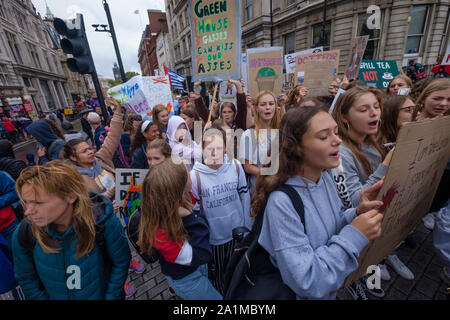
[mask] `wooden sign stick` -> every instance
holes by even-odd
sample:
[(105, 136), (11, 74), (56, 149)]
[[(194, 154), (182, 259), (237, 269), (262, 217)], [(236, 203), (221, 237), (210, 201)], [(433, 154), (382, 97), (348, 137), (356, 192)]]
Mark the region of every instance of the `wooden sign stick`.
[(207, 123), (209, 123), (211, 120), (213, 110), (216, 103), (216, 97), (218, 86), (218, 84), (216, 84), (214, 90), (212, 101), (212, 103), (209, 114)]

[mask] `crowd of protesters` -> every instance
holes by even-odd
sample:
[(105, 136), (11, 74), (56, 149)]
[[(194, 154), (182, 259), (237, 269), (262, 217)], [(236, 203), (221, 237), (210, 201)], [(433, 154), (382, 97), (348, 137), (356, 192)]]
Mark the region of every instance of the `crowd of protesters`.
[[(380, 203), (376, 198), (388, 169), (394, 150), (386, 146), (395, 143), (401, 124), (450, 114), (450, 78), (422, 78), (423, 67), (411, 64), (405, 73), (394, 78), (385, 91), (368, 87), (359, 81), (335, 80), (330, 84), (327, 95), (312, 97), (304, 86), (298, 85), (278, 96), (269, 91), (261, 91), (254, 97), (247, 93), (241, 81), (229, 79), (229, 84), (236, 87), (236, 103), (214, 101), (209, 94), (200, 94), (201, 81), (194, 83), (194, 91), (176, 100), (174, 116), (162, 105), (154, 105), (152, 121), (124, 109), (114, 98), (104, 100), (111, 111), (104, 115), (95, 96), (89, 102), (93, 109), (81, 111), (81, 132), (76, 131), (70, 122), (50, 117), (33, 122), (20, 130), (39, 142), (36, 163), (32, 155), (28, 164), (15, 158), (12, 146), (19, 132), (17, 126), (7, 118), (2, 119), (0, 147), (0, 251), (3, 266), (0, 293), (13, 290), (16, 299), (119, 299), (132, 296), (136, 290), (127, 280), (128, 271), (143, 273), (146, 265), (131, 258), (127, 237), (117, 215), (119, 209), (114, 199), (116, 186), (115, 168), (148, 169), (142, 188), (138, 237), (139, 254), (152, 254), (157, 258), (173, 292), (181, 298), (220, 300), (226, 295), (225, 272), (238, 242), (232, 230), (241, 226), (251, 229), (257, 215), (265, 215), (258, 241), (280, 273), (282, 281), (294, 292), (297, 299), (335, 299), (346, 278), (358, 268), (358, 258), (369, 242), (382, 235)], [(426, 227), (435, 230), (435, 245), (446, 263), (440, 275), (446, 283), (450, 283), (450, 246), (449, 161), (429, 213), (424, 219)], [(382, 280), (389, 280), (391, 276), (386, 264), (408, 281), (416, 276), (400, 259), (395, 250), (379, 263)], [(364, 277), (345, 289), (355, 300), (367, 300), (367, 293), (379, 297), (384, 297), (384, 289), (369, 289)], [(288, 185), (301, 197), (304, 208), (304, 222), (297, 213), (296, 204), (280, 189)], [(339, 166), (342, 170), (348, 190), (347, 197), (343, 199), (332, 173)], [(67, 286), (68, 266), (75, 266), (81, 276), (73, 288)], [(278, 163), (278, 171), (270, 175), (261, 174), (267, 164)], [(339, 88), (346, 90), (338, 99), (331, 113), (330, 107)], [(279, 154), (273, 159), (272, 145), (279, 138)], [(202, 130), (201, 141), (196, 140), (196, 124)], [(239, 141), (233, 136), (234, 130), (243, 130)]]

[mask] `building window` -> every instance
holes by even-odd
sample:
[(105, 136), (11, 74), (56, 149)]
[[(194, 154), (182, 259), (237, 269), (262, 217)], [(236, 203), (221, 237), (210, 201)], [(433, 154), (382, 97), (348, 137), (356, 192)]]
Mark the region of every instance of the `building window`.
[(296, 0), (286, 0), (286, 7), (288, 7), (293, 4), (295, 4)]
[(50, 109), (52, 109), (55, 107), (55, 103), (48, 84), (47, 81), (40, 79), (40, 83), (44, 96), (45, 99)]
[(406, 41), (405, 54), (414, 54), (419, 53), (421, 44), (424, 34), (427, 20), (428, 6), (424, 5), (419, 6), (413, 6), (411, 17), (409, 24), (408, 36)]
[(253, 14), (252, 10), (253, 12), (252, 0), (245, 0), (245, 20), (248, 21), (252, 19)]
[(29, 88), (30, 86), (31, 88), (31, 84), (29, 79), (25, 77), (24, 76), (23, 80), (25, 87)]
[[(357, 36), (362, 36), (369, 35), (369, 40), (367, 44), (363, 59), (372, 60), (376, 59), (378, 56), (379, 48), (381, 33), (381, 29), (369, 29), (367, 26), (367, 20), (371, 15), (366, 13), (362, 13), (358, 15), (358, 21)], [(381, 12), (381, 26), (383, 22), (384, 13), (384, 9)]]
[(9, 78), (8, 71), (6, 65), (0, 64), (0, 84), (3, 85), (8, 85), (9, 83)]
[(16, 17), (17, 23), (20, 28), (24, 30), (26, 30), (23, 23), (25, 20), (25, 16), (21, 14), (16, 10), (14, 10)]
[(447, 13), (447, 15), (446, 22), (444, 27), (443, 34), (440, 46), (439, 53), (441, 54), (445, 54), (446, 50), (445, 43), (447, 37), (447, 33), (449, 25), (450, 19), (450, 8)]
[(55, 91), (57, 92), (58, 97), (60, 101), (60, 106), (58, 107), (64, 107), (65, 103), (63, 96), (61, 93), (60, 88), (58, 86), (58, 82), (54, 81), (53, 82), (55, 87)]
[(7, 32), (4, 33), (6, 34), (9, 46), (12, 53), (16, 62), (22, 64), (23, 64), (23, 60), (20, 54), (15, 38), (11, 33)]
[(322, 46), (324, 47), (324, 51), (326, 51), (330, 49), (331, 28), (331, 22), (327, 22), (325, 25), (325, 44), (323, 43), (322, 38), (322, 31), (323, 25), (322, 23), (314, 25), (313, 27), (312, 45), (313, 49), (315, 47)]
[(288, 34), (284, 36), (283, 35), (284, 41), (284, 54), (288, 54), (296, 52), (295, 51), (295, 32), (292, 32)]

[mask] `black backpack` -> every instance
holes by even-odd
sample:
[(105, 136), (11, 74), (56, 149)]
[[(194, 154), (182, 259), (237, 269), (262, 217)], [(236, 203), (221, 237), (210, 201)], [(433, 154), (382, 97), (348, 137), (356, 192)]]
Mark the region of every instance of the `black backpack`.
[[(33, 256), (34, 249), (36, 244), (36, 239), (33, 235), (31, 225), (27, 219), (23, 219), (19, 227), (18, 236), (18, 241), (21, 246), (25, 248), (33, 263), (33, 268), (37, 277), (38, 275), (35, 263)], [(112, 264), (108, 253), (107, 253), (104, 235), (105, 227), (104, 222), (99, 224), (95, 224), (95, 241), (99, 247), (105, 260), (106, 268), (111, 268)], [(94, 216), (96, 221), (100, 218), (98, 214), (100, 212), (96, 208), (95, 204), (102, 201), (101, 197), (94, 193), (90, 193), (90, 197), (94, 205)], [(39, 281), (39, 289), (44, 291), (44, 287), (40, 278)]]
[(130, 217), (127, 224), (126, 230), (128, 238), (131, 243), (137, 252), (144, 261), (148, 264), (154, 263), (159, 260), (159, 255), (157, 250), (153, 250), (152, 254), (142, 253), (141, 255), (140, 248), (137, 243), (138, 242), (139, 228), (140, 221), (141, 217), (141, 212), (139, 208), (133, 212)]
[[(258, 242), (263, 222), (265, 207), (256, 217), (251, 231), (244, 227), (241, 227), (233, 229), (233, 237), (236, 239), (242, 239), (236, 246), (226, 269), (225, 280), (224, 300), (296, 300), (296, 295), (283, 281), (279, 270), (272, 264), (268, 253)], [(301, 198), (294, 188), (286, 184), (275, 190), (281, 191), (287, 194), (292, 202), (304, 226), (304, 206)], [(243, 239), (242, 238), (243, 232), (249, 232)]]

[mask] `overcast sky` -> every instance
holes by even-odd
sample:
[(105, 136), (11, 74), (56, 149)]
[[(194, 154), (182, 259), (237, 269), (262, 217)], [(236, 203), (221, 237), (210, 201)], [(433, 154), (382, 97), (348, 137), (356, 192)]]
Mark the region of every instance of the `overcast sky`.
[[(117, 62), (112, 39), (109, 33), (103, 32), (95, 32), (91, 24), (108, 24), (102, 0), (31, 0), (39, 13), (44, 17), (46, 12), (46, 1), (55, 18), (67, 19), (71, 17), (76, 13), (82, 13), (87, 31), (87, 36), (98, 74), (106, 78), (113, 78), (113, 74), (112, 70), (114, 62)], [(141, 72), (138, 60), (138, 49), (141, 37), (145, 27), (148, 23), (147, 9), (154, 9), (165, 11), (165, 5), (164, 0), (107, 0), (110, 10), (125, 72), (130, 71)], [(139, 10), (139, 14), (134, 13), (135, 10)]]

